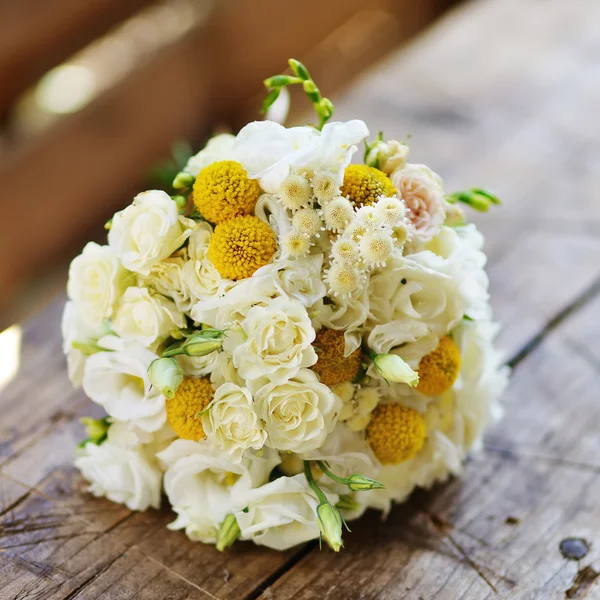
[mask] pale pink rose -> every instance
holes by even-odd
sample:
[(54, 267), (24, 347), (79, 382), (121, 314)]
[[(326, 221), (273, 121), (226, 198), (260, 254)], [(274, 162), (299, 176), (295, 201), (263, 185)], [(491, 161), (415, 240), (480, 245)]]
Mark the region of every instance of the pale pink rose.
[(395, 170), (390, 176), (391, 181), (398, 191), (408, 210), (407, 216), (416, 228), (413, 237), (413, 242), (427, 242), (438, 234), (445, 220), (445, 201), (441, 178), (424, 165), (414, 164), (406, 164), (403, 168)]

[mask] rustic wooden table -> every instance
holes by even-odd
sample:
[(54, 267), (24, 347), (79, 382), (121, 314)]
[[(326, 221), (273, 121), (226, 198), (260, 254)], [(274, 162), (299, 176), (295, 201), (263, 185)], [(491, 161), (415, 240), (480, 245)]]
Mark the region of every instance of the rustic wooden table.
[[(487, 183), (505, 199), (502, 209), (477, 219), (486, 234), (494, 308), (505, 329), (498, 340), (515, 372), (505, 400), (506, 418), (487, 435), (484, 453), (470, 459), (463, 479), (416, 495), (382, 523), (374, 513), (354, 525), (339, 556), (312, 543), (281, 554), (242, 543), (223, 554), (164, 528), (173, 517), (168, 511), (136, 513), (86, 494), (84, 483), (72, 467), (72, 452), (83, 433), (77, 418), (94, 410), (81, 392), (73, 392), (66, 377), (59, 336), (60, 301), (25, 325), (21, 369), (0, 398), (0, 599), (84, 598), (260, 599), (510, 599), (600, 598), (600, 342), (600, 70), (600, 4), (595, 0), (490, 0), (462, 6), (407, 49), (361, 79), (339, 105), (339, 118), (361, 117), (391, 138), (412, 134), (412, 158), (430, 163), (446, 178), (448, 190)], [(579, 561), (569, 560), (558, 550), (561, 540), (578, 536), (591, 544), (589, 554)]]

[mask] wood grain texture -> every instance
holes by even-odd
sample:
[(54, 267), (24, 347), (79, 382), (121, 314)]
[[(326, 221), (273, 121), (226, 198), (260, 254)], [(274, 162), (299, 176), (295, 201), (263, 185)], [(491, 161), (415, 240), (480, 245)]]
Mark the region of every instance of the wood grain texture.
[[(409, 49), (365, 76), (338, 106), (341, 119), (360, 116), (391, 137), (412, 133), (413, 160), (427, 162), (445, 177), (449, 190), (487, 182), (504, 198), (504, 206), (494, 214), (475, 218), (487, 237), (494, 309), (505, 326), (500, 342), (516, 372), (505, 400), (506, 418), (489, 432), (483, 452), (468, 461), (464, 479), (414, 494), (407, 504), (396, 507), (384, 524), (374, 512), (354, 524), (339, 556), (312, 543), (281, 554), (241, 543), (224, 555), (164, 528), (172, 517), (167, 509), (139, 514), (88, 495), (72, 464), (72, 449), (83, 433), (76, 418), (95, 409), (80, 393), (71, 390), (64, 371), (58, 327), (61, 299), (25, 326), (21, 373), (0, 395), (0, 583), (7, 598), (65, 599), (180, 598), (403, 600), (557, 600), (567, 597), (595, 600), (600, 594), (600, 509), (600, 451), (598, 390), (600, 386), (600, 207), (598, 123), (594, 118), (600, 95), (600, 74), (594, 61), (600, 52), (593, 21), (600, 17), (600, 7), (592, 0), (580, 0), (577, 11), (560, 0), (492, 0), (463, 6)], [(558, 549), (561, 539), (580, 536), (592, 543), (591, 551), (580, 563), (564, 559)]]

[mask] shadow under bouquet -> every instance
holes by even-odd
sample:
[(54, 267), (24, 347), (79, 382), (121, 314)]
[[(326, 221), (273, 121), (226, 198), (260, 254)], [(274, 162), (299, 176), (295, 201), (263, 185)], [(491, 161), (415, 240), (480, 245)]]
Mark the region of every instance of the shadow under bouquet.
[(425, 165), (408, 163), (408, 145), (379, 136), (371, 142), (364, 121), (330, 122), (333, 110), (301, 63), (290, 59), (291, 74), (267, 78), (266, 111), (289, 85), (301, 85), (315, 108), (320, 124), (288, 128), (270, 120), (252, 122), (235, 135), (215, 135), (173, 180), (173, 195), (157, 190), (143, 191), (108, 223), (108, 245), (89, 243), (71, 263), (63, 322), (64, 345), (71, 381), (106, 411), (106, 418), (84, 420), (89, 437), (77, 449), (76, 464), (90, 484), (90, 492), (139, 511), (158, 506), (164, 493), (177, 517), (169, 528), (184, 530), (190, 539), (216, 545), (221, 551), (240, 539), (281, 550), (321, 536), (336, 552), (341, 547), (343, 525), (372, 507), (388, 512), (392, 501), (401, 502), (414, 490), (459, 473), (467, 453), (478, 446), (486, 427), (500, 415), (497, 399), (505, 387), (508, 374), (492, 344), (497, 328), (491, 319), (482, 235), (465, 219), (462, 204), (483, 211), (499, 201), (483, 188), (446, 195), (440, 178)]

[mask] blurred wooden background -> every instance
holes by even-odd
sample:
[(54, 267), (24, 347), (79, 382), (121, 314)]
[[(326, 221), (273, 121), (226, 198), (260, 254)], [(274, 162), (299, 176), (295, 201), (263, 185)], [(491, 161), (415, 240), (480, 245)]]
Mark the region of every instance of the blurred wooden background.
[(91, 238), (102, 238), (101, 225), (139, 190), (148, 187), (151, 168), (167, 156), (174, 140), (189, 139), (195, 146), (218, 125), (234, 128), (257, 117), (263, 78), (281, 70), (290, 55), (306, 61), (327, 94), (346, 83), (368, 65), (422, 29), (448, 7), (452, 0), (343, 0), (287, 2), (272, 0), (85, 0), (0, 0), (0, 299), (0, 329), (42, 303), (63, 284), (68, 260)]

